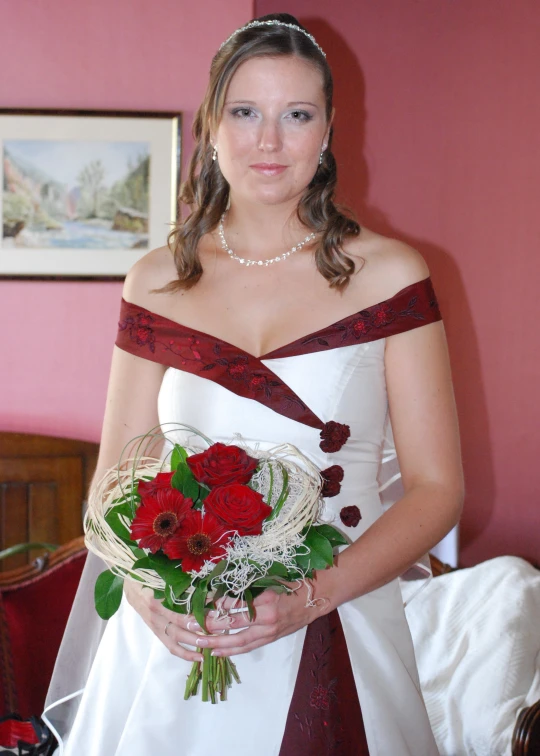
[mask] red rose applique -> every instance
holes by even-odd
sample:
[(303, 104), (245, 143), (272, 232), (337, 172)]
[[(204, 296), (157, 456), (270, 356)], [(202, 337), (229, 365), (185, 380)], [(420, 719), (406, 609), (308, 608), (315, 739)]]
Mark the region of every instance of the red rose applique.
[(343, 524), (349, 527), (356, 527), (359, 523), (361, 519), (361, 514), (359, 509), (357, 505), (353, 505), (342, 508), (340, 514), (340, 518)]
[(272, 508), (265, 503), (261, 494), (244, 485), (234, 483), (229, 485), (219, 486), (213, 489), (204, 501), (205, 512), (212, 515), (228, 530), (235, 529), (241, 536), (248, 535), (261, 535), (263, 521), (272, 513)]
[(259, 463), (258, 459), (251, 457), (242, 449), (234, 445), (227, 445), (217, 442), (201, 453), (188, 457), (186, 461), (196, 480), (210, 487), (218, 486), (230, 483), (248, 483)]
[(342, 467), (338, 465), (334, 465), (321, 472), (323, 483), (321, 494), (323, 497), (328, 498), (336, 496), (340, 493), (341, 487), (341, 483), (344, 477), (344, 472)]
[(344, 424), (338, 423), (334, 421), (330, 421), (326, 423), (321, 431), (320, 436), (322, 440), (319, 445), (322, 451), (328, 453), (338, 452), (346, 442), (350, 436), (350, 427)]

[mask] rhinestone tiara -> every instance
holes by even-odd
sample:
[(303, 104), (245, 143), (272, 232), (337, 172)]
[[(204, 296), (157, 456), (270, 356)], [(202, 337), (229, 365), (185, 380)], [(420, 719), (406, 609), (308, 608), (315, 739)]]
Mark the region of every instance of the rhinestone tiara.
[(260, 21), (254, 20), (234, 31), (219, 47), (218, 52), (223, 47), (238, 33), (251, 28), (265, 26), (282, 26), (290, 28), (300, 32), (310, 39), (324, 57), (326, 58), (326, 54), (316, 41), (312, 35), (297, 25), (277, 20), (272, 20)]

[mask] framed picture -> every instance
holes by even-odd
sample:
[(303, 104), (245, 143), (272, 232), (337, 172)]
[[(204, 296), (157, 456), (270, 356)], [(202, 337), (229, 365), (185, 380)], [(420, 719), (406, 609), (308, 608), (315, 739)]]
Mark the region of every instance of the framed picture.
[(177, 195), (180, 183), (181, 139), (181, 113), (118, 111), (19, 110), (0, 109), (0, 146), (2, 175), (0, 257), (0, 278), (122, 278), (135, 261), (151, 249), (164, 245), (177, 215)]

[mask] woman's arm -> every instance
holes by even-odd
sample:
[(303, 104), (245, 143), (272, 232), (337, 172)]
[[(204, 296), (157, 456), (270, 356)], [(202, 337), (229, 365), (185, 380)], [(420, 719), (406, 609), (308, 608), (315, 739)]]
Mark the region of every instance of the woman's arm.
[[(113, 352), (100, 447), (96, 471), (91, 484), (91, 490), (107, 469), (117, 465), (124, 449), (135, 437), (144, 435), (159, 425), (157, 401), (165, 369), (164, 365), (133, 355), (115, 346)], [(138, 582), (127, 579), (123, 585), (126, 598), (156, 635), (169, 649), (171, 653), (191, 661), (203, 659), (199, 652), (189, 651), (177, 645), (178, 640), (194, 647), (197, 636), (185, 627), (190, 619), (165, 609), (160, 602), (154, 599), (153, 592), (148, 588), (142, 588)], [(161, 280), (156, 271), (156, 259), (163, 255), (159, 250), (150, 253), (133, 267), (126, 278), (123, 293), (125, 299), (151, 309), (153, 305), (148, 290), (163, 285), (168, 280)], [(152, 450), (152, 455), (159, 458), (163, 445), (158, 442)], [(163, 633), (168, 622), (173, 622), (175, 632)]]

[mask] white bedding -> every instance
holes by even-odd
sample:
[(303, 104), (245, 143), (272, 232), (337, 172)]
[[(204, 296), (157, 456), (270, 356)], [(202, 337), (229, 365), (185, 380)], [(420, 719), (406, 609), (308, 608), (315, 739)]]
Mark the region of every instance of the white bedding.
[[(485, 561), (471, 568), (463, 569), (432, 579), (405, 609), (414, 642), (421, 684), (431, 724), (442, 756), (510, 756), (512, 735), (519, 710), (540, 699), (540, 571), (519, 557), (504, 556)], [(413, 582), (401, 585), (404, 601), (415, 591)]]

